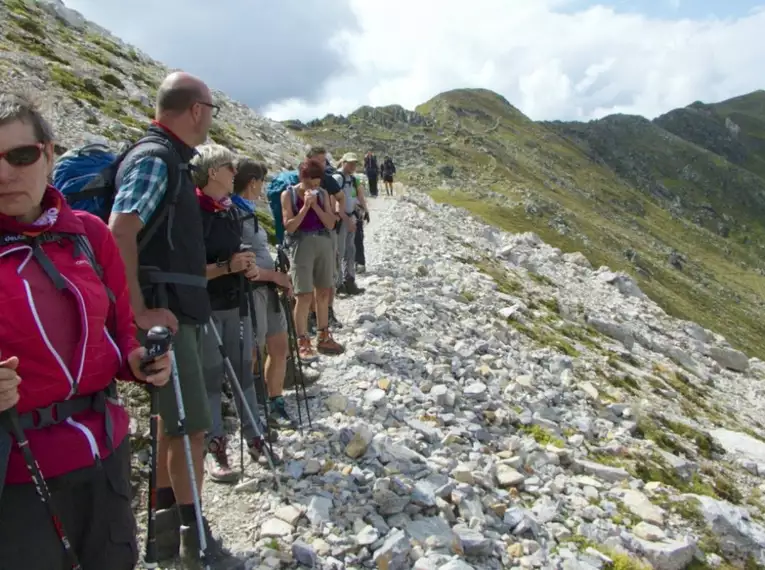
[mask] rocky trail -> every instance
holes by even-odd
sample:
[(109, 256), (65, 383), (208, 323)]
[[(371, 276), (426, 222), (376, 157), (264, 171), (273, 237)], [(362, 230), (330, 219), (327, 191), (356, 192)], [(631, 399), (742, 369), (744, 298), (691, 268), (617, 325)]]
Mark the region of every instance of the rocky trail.
[(619, 569), (756, 568), (765, 565), (764, 503), (765, 433), (757, 420), (763, 416), (762, 381), (765, 365), (729, 347), (724, 339), (693, 324), (672, 319), (645, 297), (628, 276), (592, 268), (581, 254), (563, 254), (531, 234), (509, 235), (474, 221), (463, 212), (411, 191), (392, 199), (372, 199), (372, 223), (366, 228), (367, 274), (358, 278), (367, 293), (337, 302), (344, 328), (336, 334), (347, 353), (317, 362), (322, 375), (309, 402), (314, 428), (281, 434), (278, 448), (285, 456), (279, 493), (267, 468), (246, 463), (246, 478), (238, 487), (205, 482), (205, 513), (232, 549), (248, 559), (248, 568), (398, 569), (443, 570), (518, 568)]

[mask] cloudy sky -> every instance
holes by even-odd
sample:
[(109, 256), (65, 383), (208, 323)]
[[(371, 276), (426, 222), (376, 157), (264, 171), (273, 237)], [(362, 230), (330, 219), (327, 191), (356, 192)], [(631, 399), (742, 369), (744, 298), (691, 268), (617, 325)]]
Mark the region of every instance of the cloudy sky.
[(601, 3), (585, 0), (388, 0), (374, 3), (367, 0), (133, 0), (63, 0), (69, 6), (170, 67), (181, 68), (203, 77), (208, 83), (274, 119), (310, 119), (330, 113), (347, 114), (362, 105), (400, 104), (410, 109), (442, 91), (463, 87), (485, 87), (499, 92), (533, 119), (592, 119), (614, 112), (637, 113), (651, 117), (697, 100), (712, 102), (765, 87), (765, 0), (616, 0)]

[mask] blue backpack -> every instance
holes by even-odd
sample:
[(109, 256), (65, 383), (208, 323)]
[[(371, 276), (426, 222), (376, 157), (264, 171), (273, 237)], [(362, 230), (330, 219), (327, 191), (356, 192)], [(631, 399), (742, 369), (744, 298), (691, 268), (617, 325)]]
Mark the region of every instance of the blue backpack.
[(83, 210), (98, 216), (107, 223), (113, 200), (113, 196), (108, 196), (104, 191), (106, 184), (104, 178), (111, 166), (117, 162), (118, 156), (103, 144), (91, 144), (67, 152), (58, 159), (53, 170), (52, 179), (53, 186), (62, 192), (70, 206), (76, 210)]

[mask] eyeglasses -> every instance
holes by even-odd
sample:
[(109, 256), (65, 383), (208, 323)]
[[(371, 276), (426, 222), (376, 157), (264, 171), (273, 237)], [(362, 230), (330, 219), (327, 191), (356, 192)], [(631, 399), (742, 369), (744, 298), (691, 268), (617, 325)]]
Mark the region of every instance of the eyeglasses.
[(212, 115), (214, 118), (218, 116), (220, 110), (220, 106), (210, 103), (202, 101), (197, 101), (197, 103), (210, 108), (213, 110)]
[(37, 162), (41, 158), (43, 146), (40, 142), (36, 144), (20, 146), (9, 150), (0, 154), (0, 160), (5, 159), (12, 167), (24, 167), (29, 166)]

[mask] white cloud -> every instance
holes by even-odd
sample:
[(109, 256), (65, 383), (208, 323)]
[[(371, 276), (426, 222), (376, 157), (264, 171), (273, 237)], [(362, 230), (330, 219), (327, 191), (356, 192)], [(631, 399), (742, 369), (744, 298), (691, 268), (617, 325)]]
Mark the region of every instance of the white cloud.
[(349, 0), (359, 27), (337, 35), (330, 46), (347, 65), (343, 73), (329, 78), (310, 103), (296, 99), (273, 103), (263, 109), (268, 116), (280, 120), (290, 118), (310, 119), (330, 113), (345, 114), (364, 104), (379, 105), (398, 103), (410, 109), (442, 91), (463, 87), (483, 87), (495, 90), (533, 119), (591, 119), (613, 112), (636, 113), (651, 117), (697, 100), (717, 101), (763, 87), (762, 62), (765, 58), (765, 43), (760, 38), (765, 25), (765, 6), (744, 17), (733, 19), (678, 20), (652, 19), (639, 14), (619, 13), (603, 5), (576, 10), (570, 0), (481, 0), (468, 3), (463, 0), (390, 0), (373, 8), (367, 0)]

